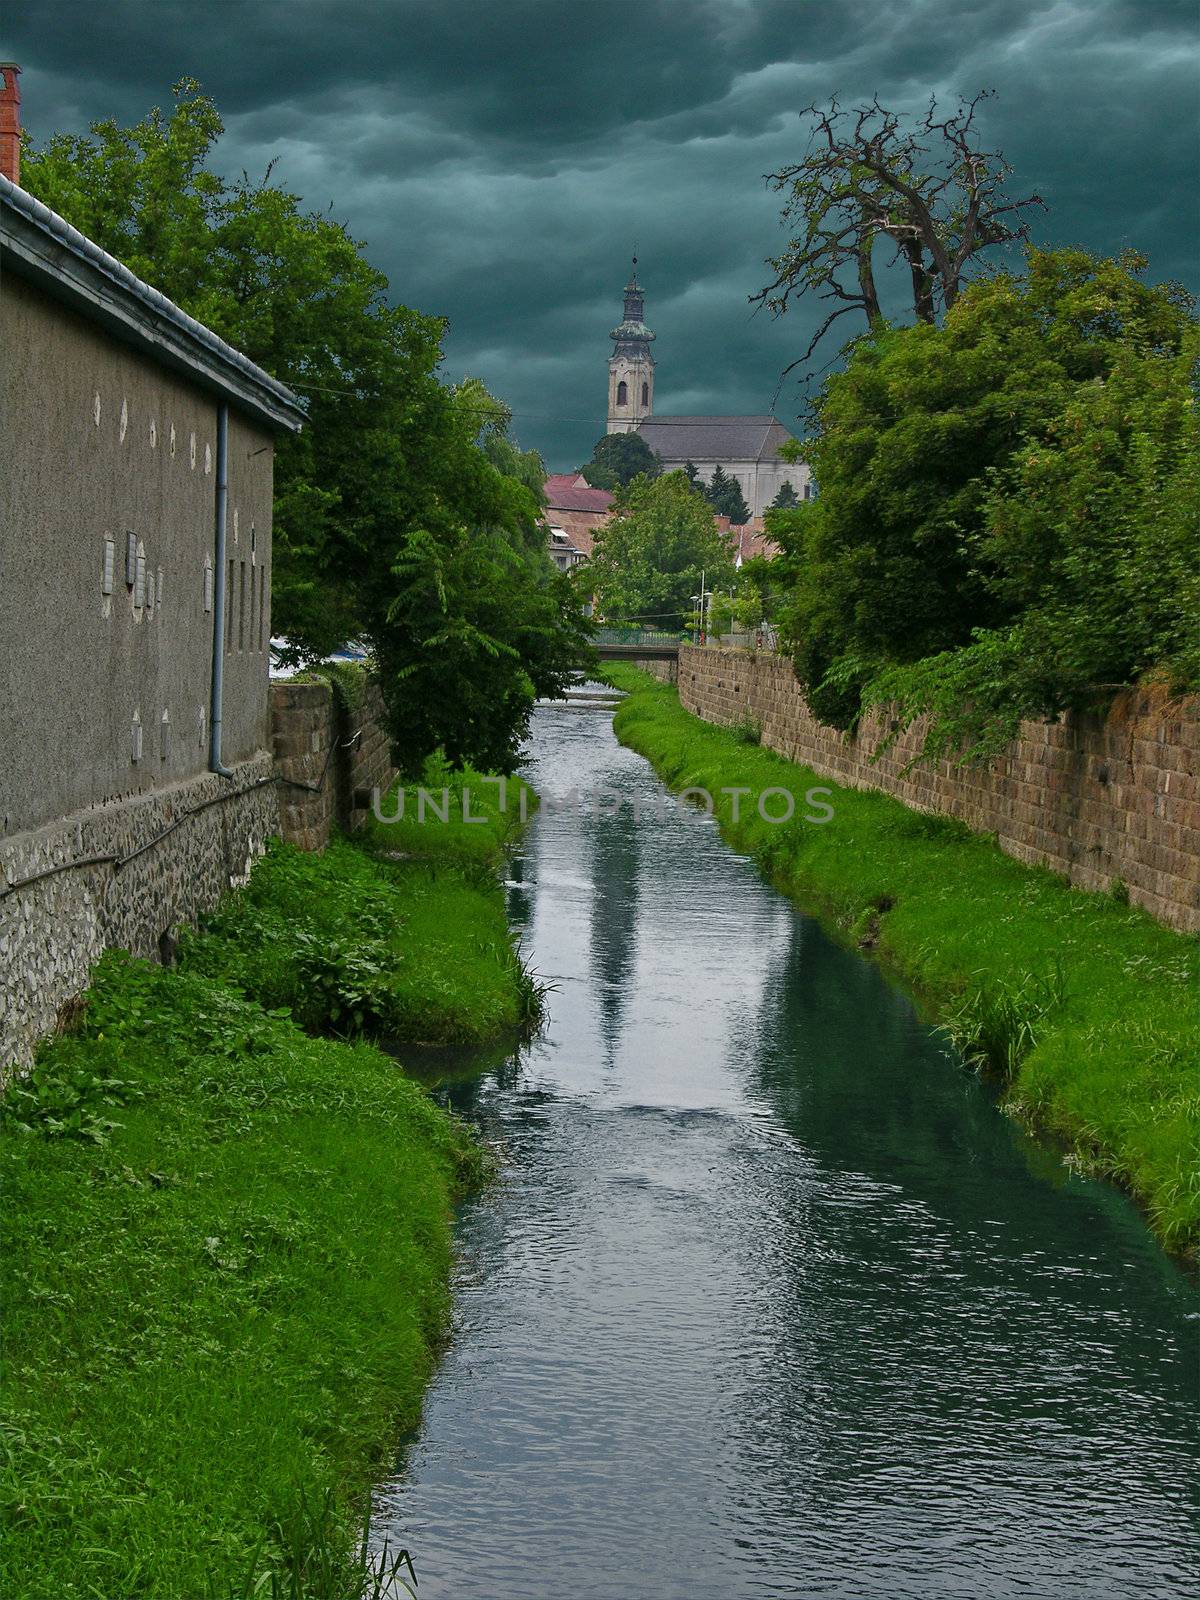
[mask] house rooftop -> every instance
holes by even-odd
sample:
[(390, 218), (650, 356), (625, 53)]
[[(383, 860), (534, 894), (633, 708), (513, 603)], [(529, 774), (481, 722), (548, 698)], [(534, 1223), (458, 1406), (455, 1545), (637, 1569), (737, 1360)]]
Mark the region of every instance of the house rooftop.
[(151, 359), (178, 372), (269, 426), (297, 433), (307, 417), (295, 394), (123, 265), (37, 199), (0, 174), (0, 256), (5, 270), (25, 279)]
[(598, 515), (606, 515), (611, 509), (614, 497), (609, 491), (582, 484), (577, 473), (549, 474), (545, 482), (545, 490), (548, 506), (551, 510), (562, 510), (578, 512), (592, 512)]

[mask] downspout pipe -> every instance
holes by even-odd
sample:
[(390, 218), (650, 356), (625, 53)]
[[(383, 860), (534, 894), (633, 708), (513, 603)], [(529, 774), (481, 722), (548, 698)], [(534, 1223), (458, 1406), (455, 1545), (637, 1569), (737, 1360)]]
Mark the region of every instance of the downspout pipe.
[(213, 641), (210, 713), (210, 770), (226, 779), (235, 775), (222, 761), (223, 671), (225, 647), (227, 594), (226, 587), (226, 537), (228, 486), (228, 404), (220, 402), (217, 413), (214, 566)]

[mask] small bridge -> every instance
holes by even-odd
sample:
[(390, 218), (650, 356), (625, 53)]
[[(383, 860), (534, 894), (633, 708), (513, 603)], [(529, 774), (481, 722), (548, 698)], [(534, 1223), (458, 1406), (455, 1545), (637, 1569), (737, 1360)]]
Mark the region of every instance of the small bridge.
[(678, 633), (618, 627), (600, 627), (591, 640), (596, 654), (600, 660), (677, 660), (681, 640)]

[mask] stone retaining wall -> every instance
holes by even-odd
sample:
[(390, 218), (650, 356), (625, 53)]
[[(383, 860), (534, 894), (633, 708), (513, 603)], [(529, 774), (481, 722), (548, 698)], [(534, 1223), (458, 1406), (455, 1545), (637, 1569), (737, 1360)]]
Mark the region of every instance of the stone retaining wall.
[(1200, 700), (1172, 701), (1161, 688), (1134, 689), (1119, 696), (1106, 717), (1071, 714), (1051, 723), (1027, 722), (1007, 755), (982, 767), (959, 768), (948, 760), (903, 771), (921, 744), (922, 725), (909, 729), (877, 762), (871, 759), (891, 720), (872, 714), (855, 735), (845, 735), (818, 722), (809, 712), (789, 661), (772, 654), (688, 646), (680, 649), (678, 684), (682, 705), (707, 721), (727, 725), (749, 719), (761, 725), (763, 744), (848, 787), (880, 789), (918, 809), (957, 816), (977, 831), (994, 833), (1002, 849), (1023, 862), (1050, 867), (1080, 887), (1104, 891), (1123, 881), (1131, 900), (1163, 923), (1183, 931), (1200, 931)]
[(360, 826), (369, 811), (371, 788), (386, 790), (396, 775), (385, 725), (383, 699), (377, 683), (368, 683), (362, 705), (351, 711), (342, 706), (328, 683), (283, 681), (272, 683), (272, 710), (276, 764), (280, 779), (280, 812), (283, 837), (304, 849), (321, 850), (327, 845), (334, 823), (347, 830)]
[(244, 883), (267, 838), (279, 830), (278, 790), (270, 757), (265, 754), (235, 766), (232, 781), (208, 772), (152, 792), (100, 805), (0, 840), (0, 1079), (31, 1064), (35, 1043), (54, 1028), (65, 1006), (87, 986), (92, 966), (106, 948), (119, 947), (150, 959), (170, 958), (177, 930), (212, 908), (229, 888)]

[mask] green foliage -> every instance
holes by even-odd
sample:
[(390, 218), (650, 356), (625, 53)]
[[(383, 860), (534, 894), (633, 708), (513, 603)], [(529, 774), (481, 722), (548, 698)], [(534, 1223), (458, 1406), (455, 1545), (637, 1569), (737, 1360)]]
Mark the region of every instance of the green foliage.
[(125, 1079), (97, 1070), (88, 1050), (64, 1038), (52, 1055), (42, 1054), (27, 1077), (12, 1082), (0, 1107), (0, 1127), (9, 1132), (46, 1138), (75, 1138), (105, 1145), (120, 1124), (107, 1115), (108, 1110), (124, 1105), (135, 1092)]
[(699, 592), (702, 572), (708, 589), (729, 585), (734, 575), (731, 543), (714, 524), (711, 507), (689, 484), (684, 473), (676, 471), (657, 478), (637, 478), (618, 495), (610, 521), (597, 532), (589, 574), (602, 613), (618, 617), (653, 616), (660, 628), (680, 627), (692, 610), (691, 596)]
[[(914, 813), (884, 793), (848, 789), (682, 711), (676, 692), (630, 667), (609, 664), (606, 676), (629, 695), (614, 720), (620, 740), (646, 756), (674, 789), (700, 784), (714, 794), (721, 831), (785, 890), (824, 915), (840, 938), (856, 941), (866, 921), (874, 931), (864, 942), (914, 986), (975, 1055), (1012, 1074), (1006, 1093), (1010, 1109), (1069, 1142), (1074, 1165), (1118, 1179), (1140, 1199), (1159, 1238), (1178, 1251), (1200, 1243), (1200, 1185), (1195, 1180), (1200, 1101), (1195, 1088), (1197, 1032), (1194, 998), (1200, 964), (1193, 942), (1110, 897), (1075, 890), (1050, 872), (1021, 865), (955, 820)], [(797, 796), (796, 819), (779, 827), (763, 823), (754, 807), (743, 804), (736, 823), (723, 786), (786, 787)], [(832, 792), (833, 819), (819, 826), (802, 821), (804, 793), (814, 784)]]
[(733, 525), (743, 525), (750, 520), (750, 514), (738, 482), (718, 463), (708, 484), (698, 486), (711, 506), (715, 514), (728, 517)]
[(774, 499), (768, 509), (775, 510), (793, 508), (801, 503), (799, 498), (790, 480), (785, 480), (781, 485)]
[[(464, 872), (445, 857), (436, 868), (418, 859), (389, 860), (337, 839), (319, 856), (274, 841), (255, 868), (245, 891), (224, 903), (206, 922), (202, 932), (184, 937), (180, 953), (181, 968), (237, 986), (269, 1010), (282, 1010), (307, 1029), (349, 1038), (365, 1034), (426, 1043), (481, 1043), (530, 1022), (529, 983), (511, 946), (499, 887), (490, 871)], [(440, 825), (430, 821), (422, 831), (431, 837)]]
[(1011, 1082), (1024, 1058), (1035, 1048), (1043, 1031), (1043, 1024), (1063, 1005), (1067, 993), (1060, 963), (1048, 977), (1025, 973), (1015, 985), (985, 979), (950, 1010), (942, 1028), (968, 1064), (979, 1070), (992, 1070)]
[(3, 1142), (4, 1448), (0, 1472), (6, 1504), (0, 1588), (36, 1600), (78, 1595), (278, 1596), (282, 1600), (358, 1600), (364, 1564), (354, 1550), (369, 1487), (393, 1460), (397, 1437), (413, 1424), (447, 1324), (451, 1201), (484, 1172), (480, 1150), (390, 1059), (371, 1047), (314, 1038), (198, 971), (173, 972), (111, 953), (97, 967), (81, 1033), (43, 1045), (35, 1079), (121, 1083), (121, 1118), (101, 1145), (92, 1139), (6, 1135)]
[(855, 345), (846, 369), (828, 379), (818, 404), (819, 432), (804, 449), (823, 487), (820, 500), (771, 514), (771, 530), (784, 549), (779, 575), (792, 586), (781, 629), (815, 714), (838, 727), (852, 723), (864, 702), (897, 701), (902, 724), (931, 711), (930, 755), (966, 744), (978, 756), (995, 752), (1023, 718), (1099, 703), (1110, 690), (1161, 664), (1179, 684), (1196, 683), (1200, 592), (1193, 557), (1198, 454), (1192, 384), (1198, 334), (1182, 291), (1143, 283), (1138, 258), (1098, 262), (1078, 251), (1031, 252), (1024, 276), (1001, 274), (967, 288), (942, 326), (883, 329)]
[(205, 165), (223, 126), (215, 108), (192, 79), (180, 82), (170, 116), (155, 111), (130, 129), (97, 122), (89, 138), (61, 135), (27, 157), (23, 171), (29, 189), (170, 297), (302, 395), (310, 418), (300, 436), (280, 441), (275, 460), (273, 625), (292, 642), (294, 662), (325, 656), (349, 638), (363, 638), (374, 647), (394, 740), (414, 769), (439, 744), (452, 756), (511, 771), (536, 695), (559, 693), (586, 649), (578, 596), (552, 567), (540, 527), (542, 463), (508, 438), (509, 413), (475, 379), (452, 390), (438, 380), (444, 322), (387, 302), (387, 283), (342, 224), (301, 210), (297, 197), (264, 180), (227, 183)]
[(661, 460), (637, 431), (604, 434), (595, 444), (591, 460), (579, 470), (590, 485), (615, 492), (630, 485), (637, 476), (656, 477), (661, 470)]

